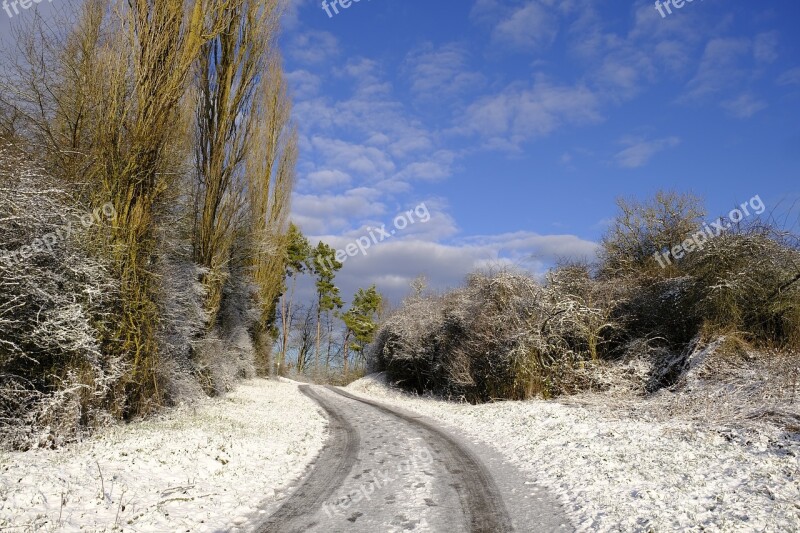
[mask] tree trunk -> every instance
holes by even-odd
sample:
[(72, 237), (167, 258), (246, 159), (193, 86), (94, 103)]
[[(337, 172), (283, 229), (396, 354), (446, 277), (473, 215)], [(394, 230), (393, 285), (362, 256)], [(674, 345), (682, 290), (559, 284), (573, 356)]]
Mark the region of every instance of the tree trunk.
[(327, 341), (326, 368), (326, 371), (329, 371), (330, 367), (331, 353), (332, 331), (332, 323), (330, 315), (330, 311), (327, 314), (327, 336), (328, 334)]
[(256, 370), (259, 375), (268, 376), (272, 376), (272, 368), (270, 334), (261, 321), (259, 321), (255, 328), (254, 335), (254, 341), (256, 353)]
[(349, 341), (351, 332), (347, 328), (344, 340), (343, 349), (343, 373), (346, 380), (348, 371), (349, 347)]
[(297, 274), (295, 273), (292, 277), (292, 286), (288, 303), (286, 306), (285, 295), (283, 299), (282, 298), (285, 308), (283, 318), (283, 334), (281, 354), (280, 355), (279, 368), (278, 372), (281, 374), (284, 366), (288, 349), (288, 340), (291, 327), (291, 315), (296, 285)]
[(317, 314), (316, 327), (316, 342), (315, 365), (315, 370), (314, 368), (315, 375), (318, 373), (320, 356), (321, 330), (321, 326), (320, 322), (321, 318), (321, 308), (318, 302)]
[(281, 298), (281, 332), (282, 330), (281, 349), (277, 363), (277, 374), (282, 376), (282, 370), (283, 362), (285, 359), (287, 332), (287, 325), (289, 321), (286, 314), (286, 297), (284, 294)]

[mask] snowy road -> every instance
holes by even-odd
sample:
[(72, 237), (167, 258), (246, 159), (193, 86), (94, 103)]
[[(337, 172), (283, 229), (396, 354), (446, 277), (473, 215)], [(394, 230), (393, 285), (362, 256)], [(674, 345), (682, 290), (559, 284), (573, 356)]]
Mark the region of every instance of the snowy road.
[(557, 504), (489, 449), (450, 434), (419, 416), (350, 395), (338, 389), (304, 386), (300, 389), (323, 408), (330, 420), (330, 436), (327, 444), (310, 473), (270, 517), (255, 530), (261, 533), (324, 532), (376, 532), (413, 531), (450, 532), (565, 531), (571, 529)]

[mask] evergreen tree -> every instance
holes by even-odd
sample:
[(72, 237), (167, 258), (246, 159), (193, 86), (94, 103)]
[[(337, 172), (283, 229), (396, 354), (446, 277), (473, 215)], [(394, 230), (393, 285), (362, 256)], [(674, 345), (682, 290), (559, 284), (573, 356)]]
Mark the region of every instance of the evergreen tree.
[(286, 265), (285, 278), (291, 278), (291, 288), (288, 295), (284, 292), (282, 299), (281, 319), (282, 329), (282, 344), (278, 369), (279, 375), (283, 370), (285, 363), (290, 331), (292, 326), (291, 321), (296, 285), (298, 276), (313, 267), (311, 256), (311, 246), (306, 238), (295, 224), (291, 223), (287, 234)]
[(353, 350), (360, 353), (368, 343), (372, 341), (377, 327), (376, 317), (381, 307), (383, 299), (374, 285), (366, 290), (360, 288), (354, 298), (351, 308), (345, 313), (341, 317), (345, 324), (346, 328), (343, 355), (344, 373), (347, 374), (348, 369), (349, 349), (352, 345)]
[(344, 265), (335, 258), (336, 251), (321, 240), (314, 251), (313, 270), (316, 277), (316, 285), (318, 301), (317, 310), (317, 325), (316, 342), (315, 371), (319, 368), (321, 329), (321, 312), (329, 312), (335, 309), (341, 309), (344, 304), (339, 294), (339, 290), (334, 284), (335, 275)]

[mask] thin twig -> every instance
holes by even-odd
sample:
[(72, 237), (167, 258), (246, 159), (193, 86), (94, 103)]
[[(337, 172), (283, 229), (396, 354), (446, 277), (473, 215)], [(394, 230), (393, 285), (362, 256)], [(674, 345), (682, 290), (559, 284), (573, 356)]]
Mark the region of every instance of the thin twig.
[(101, 498), (105, 499), (105, 494), (103, 476), (98, 460), (96, 463), (100, 475), (101, 487)]

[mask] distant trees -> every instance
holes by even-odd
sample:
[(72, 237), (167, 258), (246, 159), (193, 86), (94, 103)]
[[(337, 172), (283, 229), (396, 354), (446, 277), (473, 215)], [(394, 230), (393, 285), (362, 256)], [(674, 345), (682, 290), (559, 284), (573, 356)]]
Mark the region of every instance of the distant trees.
[(296, 365), (297, 371), (302, 374), (306, 371), (315, 343), (315, 327), (317, 323), (315, 320), (316, 311), (314, 306), (308, 306), (301, 317), (297, 333), (298, 339)]
[[(322, 379), (320, 373), (324, 365), (327, 380), (331, 377), (331, 366), (341, 358), (342, 375), (347, 378), (350, 368), (350, 351), (362, 353), (365, 346), (373, 339), (378, 317), (383, 308), (383, 299), (375, 286), (358, 290), (349, 309), (343, 313), (337, 311), (346, 306), (335, 283), (336, 275), (344, 265), (336, 259), (336, 251), (324, 241), (319, 241), (313, 248), (297, 226), (290, 224), (287, 236), (285, 271), (286, 282), (291, 277), (291, 287), (285, 289), (281, 297), (280, 314), (281, 332), (280, 336), (281, 352), (278, 368), (285, 369), (285, 361), (292, 347), (298, 373), (309, 369), (310, 348), (314, 350), (313, 370), (316, 378)], [(306, 306), (302, 317), (294, 303), (295, 286), (302, 273), (308, 273), (313, 281), (315, 293), (313, 304)], [(337, 334), (336, 324), (339, 320), (345, 325), (342, 335)], [(309, 349), (309, 326), (313, 326), (312, 345)]]
[(286, 238), (286, 266), (285, 277), (291, 278), (291, 286), (288, 290), (288, 295), (285, 289), (281, 299), (282, 304), (281, 311), (281, 318), (282, 326), (280, 358), (278, 364), (278, 373), (281, 374), (285, 364), (292, 324), (294, 298), (298, 277), (309, 268), (311, 257), (311, 248), (308, 241), (297, 226), (291, 223)]

